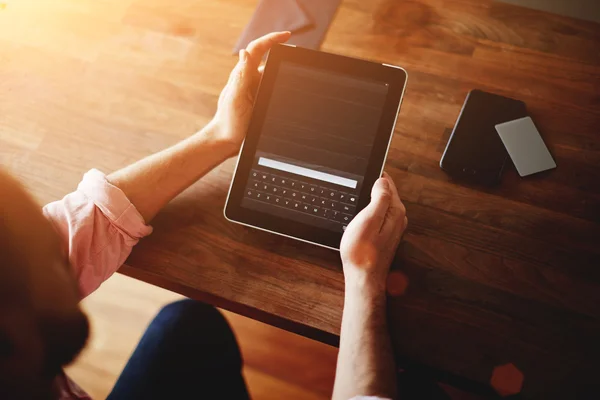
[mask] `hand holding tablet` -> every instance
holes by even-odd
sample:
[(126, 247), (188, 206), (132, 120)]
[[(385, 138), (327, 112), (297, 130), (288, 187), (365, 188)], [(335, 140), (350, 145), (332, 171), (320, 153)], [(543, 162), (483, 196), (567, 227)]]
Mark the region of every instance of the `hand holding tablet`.
[[(384, 293), (388, 274), (395, 253), (408, 222), (405, 207), (401, 201), (394, 183), (390, 176), (384, 172), (383, 177), (377, 180), (372, 189), (370, 203), (349, 225), (342, 239), (340, 250), (346, 282), (364, 282), (368, 279), (368, 284), (373, 285), (376, 293)], [(364, 286), (357, 290), (365, 290)]]
[(288, 40), (291, 32), (274, 32), (257, 39), (250, 43), (246, 49), (239, 50), (239, 60), (232, 71), (226, 85), (219, 96), (217, 112), (212, 122), (218, 127), (219, 139), (232, 145), (232, 153), (237, 153), (243, 141), (247, 131), (258, 85), (262, 76), (262, 72), (259, 66), (263, 57), (274, 44), (282, 43)]
[(371, 187), (381, 175), (406, 83), (406, 73), (402, 68), (283, 45), (276, 45), (271, 49), (256, 98), (245, 141), (242, 148), (224, 211), (225, 216), (231, 221), (338, 250), (343, 232), (355, 215), (369, 203)]

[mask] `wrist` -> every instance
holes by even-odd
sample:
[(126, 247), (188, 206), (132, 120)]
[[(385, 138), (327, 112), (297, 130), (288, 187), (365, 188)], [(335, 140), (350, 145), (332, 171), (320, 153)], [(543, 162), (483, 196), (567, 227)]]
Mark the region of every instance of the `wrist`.
[[(354, 272), (345, 272), (345, 294), (354, 298), (358, 298), (370, 301), (376, 301), (378, 302), (386, 299), (386, 277), (381, 277), (371, 273), (359, 270)], [(349, 268), (345, 268), (345, 271), (351, 270)]]
[(213, 119), (200, 131), (196, 135), (204, 141), (208, 142), (212, 148), (222, 156), (223, 160), (233, 157), (239, 152), (240, 146), (239, 142), (230, 138), (218, 123), (218, 122)]

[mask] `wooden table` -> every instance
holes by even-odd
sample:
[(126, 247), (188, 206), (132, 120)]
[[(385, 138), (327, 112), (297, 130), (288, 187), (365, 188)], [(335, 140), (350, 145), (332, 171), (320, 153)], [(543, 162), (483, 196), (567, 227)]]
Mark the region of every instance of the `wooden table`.
[[(386, 168), (395, 181), (408, 210), (409, 226), (393, 267), (409, 276), (407, 293), (389, 300), (391, 335), (401, 364), (414, 362), (443, 371), (456, 383), (462, 378), (488, 385), (493, 367), (511, 362), (526, 376), (522, 392), (526, 398), (568, 398), (573, 385), (598, 381), (600, 318), (600, 25), (485, 0), (455, 0), (381, 1), (344, 0), (323, 46), (323, 50), (400, 65), (409, 71), (408, 85)], [(214, 112), (218, 93), (235, 61), (229, 53), (255, 6), (255, 0), (179, 0), (175, 8), (169, 0), (90, 1), (62, 0), (55, 2), (11, 3), (0, 11), (0, 161), (23, 179), (41, 202), (53, 200), (73, 189), (84, 171), (95, 166), (107, 172), (181, 139), (206, 123)], [(222, 211), (234, 164), (231, 159), (178, 197), (153, 221), (154, 233), (138, 245), (122, 270), (125, 274), (328, 343), (337, 343), (343, 304), (343, 277), (338, 253), (226, 222)], [(438, 167), (439, 159), (468, 90), (477, 88), (523, 100), (559, 166), (556, 170), (523, 179), (510, 167), (498, 188), (486, 189), (456, 184)]]

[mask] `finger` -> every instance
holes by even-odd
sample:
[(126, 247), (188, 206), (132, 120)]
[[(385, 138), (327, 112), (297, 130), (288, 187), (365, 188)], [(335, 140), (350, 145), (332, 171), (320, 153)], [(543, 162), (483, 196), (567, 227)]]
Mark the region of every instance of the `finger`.
[(389, 183), (391, 196), (389, 209), (387, 211), (381, 230), (382, 235), (389, 235), (393, 237), (398, 236), (401, 231), (404, 227), (404, 219), (406, 216), (406, 211), (405, 207), (401, 201), (393, 179), (386, 173), (384, 173), (383, 178)]
[(246, 49), (253, 63), (259, 63), (265, 54), (274, 44), (278, 43), (282, 43), (288, 40), (291, 36), (291, 32), (287, 31), (288, 32), (273, 32), (256, 39), (249, 44)]
[(262, 79), (264, 73), (265, 65), (260, 65), (257, 70), (257, 74), (254, 76), (252, 84), (252, 88), (253, 94), (255, 94)]

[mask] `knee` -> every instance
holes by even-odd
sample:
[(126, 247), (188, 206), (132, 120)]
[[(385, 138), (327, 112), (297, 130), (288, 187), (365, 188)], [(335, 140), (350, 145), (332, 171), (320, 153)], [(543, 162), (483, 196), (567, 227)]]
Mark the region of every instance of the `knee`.
[(226, 319), (215, 307), (194, 300), (186, 299), (169, 304), (162, 309), (148, 329), (151, 330), (156, 329), (156, 334), (160, 336), (162, 344), (168, 342), (179, 348), (185, 348), (186, 356), (194, 359), (194, 364), (198, 364), (201, 360), (215, 367), (226, 364), (237, 368), (241, 367), (242, 359), (235, 336)]
[(165, 322), (167, 321), (171, 324), (185, 324), (188, 329), (192, 329), (196, 326), (206, 329), (207, 327), (216, 326), (222, 329), (225, 325), (229, 330), (229, 326), (223, 315), (214, 307), (208, 304), (198, 301), (190, 299), (183, 299), (164, 306), (159, 312), (155, 319)]
[(214, 307), (205, 303), (190, 299), (184, 299), (169, 304), (163, 307), (158, 314), (155, 319), (163, 329), (173, 332), (178, 332), (177, 336), (183, 335), (201, 341), (225, 344), (233, 344), (237, 345), (233, 332), (224, 316)]
[(159, 312), (158, 316), (176, 316), (180, 318), (223, 318), (220, 312), (214, 307), (205, 303), (191, 299), (182, 299), (165, 305)]

